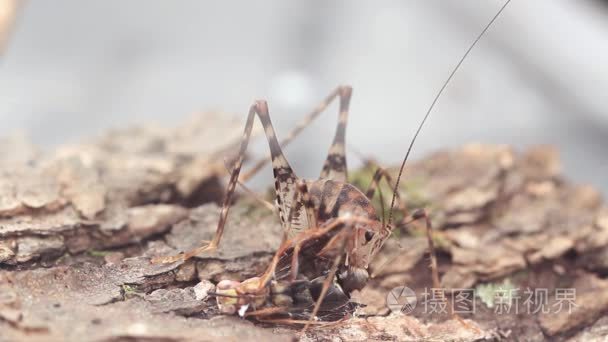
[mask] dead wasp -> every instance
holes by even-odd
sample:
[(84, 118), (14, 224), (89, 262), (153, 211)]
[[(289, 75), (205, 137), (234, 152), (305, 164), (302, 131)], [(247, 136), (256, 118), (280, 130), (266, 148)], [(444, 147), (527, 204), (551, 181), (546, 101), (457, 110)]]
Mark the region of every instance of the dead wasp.
[[(173, 256), (158, 258), (152, 262), (168, 263), (187, 259), (200, 254), (216, 250), (221, 240), (234, 192), (237, 184), (256, 115), (262, 124), (269, 146), (274, 177), (276, 194), (275, 203), (284, 232), (284, 238), (266, 271), (261, 276), (248, 279), (242, 282), (222, 281), (218, 284), (216, 294), (220, 308), (227, 313), (239, 312), (241, 316), (255, 317), (262, 320), (309, 324), (316, 318), (324, 303), (327, 308), (344, 308), (343, 312), (351, 312), (354, 306), (349, 304), (350, 293), (362, 289), (369, 279), (368, 266), (393, 231), (393, 212), (398, 196), (399, 183), (407, 160), (418, 135), (440, 96), (472, 49), (511, 1), (507, 0), (469, 47), (452, 71), (433, 100), (410, 142), (395, 182), (382, 169), (378, 169), (368, 189), (365, 193), (347, 182), (347, 168), (345, 148), (345, 138), (352, 88), (348, 86), (339, 86), (280, 143), (271, 122), (267, 103), (260, 99), (250, 107), (240, 149), (231, 174), (214, 238), (198, 248)], [(318, 180), (303, 180), (297, 177), (281, 149), (335, 100), (339, 98), (339, 118), (335, 135)], [(387, 222), (380, 220), (371, 202), (379, 182), (383, 178), (394, 188)], [(431, 235), (431, 223), (425, 211), (419, 210), (407, 216), (404, 222), (425, 219), (430, 256), (434, 288), (439, 288), (439, 280)], [(241, 180), (246, 180), (264, 165), (262, 160)], [(266, 318), (280, 316), (286, 312), (289, 316), (285, 319), (272, 320)]]

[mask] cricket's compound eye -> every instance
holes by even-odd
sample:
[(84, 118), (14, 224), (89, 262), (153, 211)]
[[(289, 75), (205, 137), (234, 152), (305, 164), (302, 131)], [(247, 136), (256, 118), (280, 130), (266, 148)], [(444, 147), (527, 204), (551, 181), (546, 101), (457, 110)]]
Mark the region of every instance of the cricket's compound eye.
[(374, 233), (370, 231), (366, 231), (365, 234), (365, 238), (366, 242), (367, 242), (371, 241), (374, 235)]

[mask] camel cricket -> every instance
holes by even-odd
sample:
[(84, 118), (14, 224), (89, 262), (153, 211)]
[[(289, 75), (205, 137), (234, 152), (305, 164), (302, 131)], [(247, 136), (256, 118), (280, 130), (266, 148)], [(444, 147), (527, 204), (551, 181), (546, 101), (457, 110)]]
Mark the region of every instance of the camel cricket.
[[(396, 182), (383, 170), (379, 168), (365, 193), (347, 182), (345, 139), (352, 88), (348, 86), (339, 86), (280, 143), (271, 123), (267, 102), (258, 100), (250, 107), (240, 149), (231, 174), (214, 238), (197, 248), (174, 256), (156, 258), (153, 262), (168, 263), (188, 259), (200, 254), (213, 252), (219, 246), (236, 186), (249, 178), (263, 166), (265, 161), (261, 161), (240, 180), (239, 176), (256, 115), (263, 126), (270, 150), (276, 195), (275, 204), (284, 232), (283, 241), (263, 275), (240, 282), (223, 280), (217, 286), (216, 295), (221, 311), (269, 322), (305, 324), (305, 328), (318, 321), (339, 319), (341, 314), (352, 312), (357, 305), (349, 302), (351, 292), (362, 289), (369, 279), (368, 266), (393, 231), (393, 211), (399, 196), (399, 184), (404, 167), (416, 139), (441, 94), (472, 49), (508, 4), (508, 0), (479, 34), (454, 68), (433, 101), (416, 131), (401, 165)], [(339, 98), (339, 116), (336, 132), (318, 180), (304, 180), (297, 177), (281, 149), (335, 100)], [(388, 221), (380, 220), (371, 202), (382, 177), (393, 189)], [(425, 210), (417, 210), (402, 221), (406, 223), (421, 219), (425, 219), (434, 288), (440, 288), (437, 266), (431, 235), (431, 224)]]

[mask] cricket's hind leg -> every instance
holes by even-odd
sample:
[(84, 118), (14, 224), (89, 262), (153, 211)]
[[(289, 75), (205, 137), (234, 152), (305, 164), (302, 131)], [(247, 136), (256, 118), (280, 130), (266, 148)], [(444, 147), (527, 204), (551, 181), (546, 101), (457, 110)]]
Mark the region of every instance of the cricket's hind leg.
[(233, 195), (238, 181), (245, 154), (251, 134), (255, 116), (257, 115), (263, 126), (268, 142), (272, 159), (273, 170), (275, 177), (275, 184), (277, 188), (277, 204), (280, 214), (287, 208), (291, 208), (291, 194), (295, 189), (297, 178), (295, 174), (283, 154), (279, 144), (269, 116), (268, 107), (266, 101), (257, 101), (250, 107), (238, 156), (230, 177), (225, 197), (222, 206), (220, 217), (214, 237), (211, 241), (203, 241), (203, 244), (195, 249), (172, 256), (162, 257), (156, 258), (151, 261), (154, 263), (169, 263), (181, 260), (186, 260), (201, 253), (216, 250), (221, 240), (224, 230)]
[[(286, 146), (294, 139), (324, 111), (336, 98), (340, 98), (340, 116), (339, 120), (344, 120), (344, 124), (338, 124), (338, 133), (340, 130), (344, 131), (346, 126), (346, 119), (348, 115), (348, 110), (352, 89), (350, 86), (342, 85), (333, 90), (314, 110), (306, 115), (280, 142), (280, 147), (284, 148)], [(255, 162), (253, 167), (245, 172), (240, 178), (243, 183), (253, 177), (262, 167), (268, 163), (268, 158), (263, 158), (256, 162)], [(343, 142), (344, 140), (344, 133), (335, 135)], [(346, 169), (346, 165), (344, 161), (344, 169)], [(334, 143), (336, 139), (334, 138)]]
[(328, 154), (320, 175), (320, 179), (328, 179), (345, 182), (347, 181), (347, 168), (345, 144), (346, 127), (347, 125), (350, 102), (352, 94), (352, 87), (340, 87), (339, 90), (340, 98), (339, 117), (333, 142), (329, 149)]

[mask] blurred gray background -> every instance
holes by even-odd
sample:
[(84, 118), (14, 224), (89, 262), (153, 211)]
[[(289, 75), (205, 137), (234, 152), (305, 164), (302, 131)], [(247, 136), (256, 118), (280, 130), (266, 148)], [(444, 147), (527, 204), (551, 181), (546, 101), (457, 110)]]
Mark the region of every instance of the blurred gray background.
[[(399, 162), (420, 119), (448, 74), (473, 39), (503, 3), (497, 0), (373, 1), (183, 1), (113, 0), (103, 1), (59, 0), (25, 2), (0, 65), (0, 136), (21, 130), (42, 147), (81, 140), (107, 129), (139, 122), (157, 121), (171, 125), (200, 110), (217, 109), (243, 117), (253, 98), (267, 98), (279, 137), (338, 84), (352, 84), (354, 89), (347, 143), (387, 165)], [(416, 145), (413, 158), (419, 158), (432, 151), (471, 142), (505, 143), (521, 148), (534, 144), (556, 144), (561, 151), (566, 174), (577, 182), (594, 184), (608, 194), (608, 62), (608, 5), (600, 0), (514, 0), (471, 54), (439, 102)], [(337, 120), (334, 106), (285, 151), (300, 176), (317, 177)], [(260, 157), (267, 153), (263, 140), (254, 143), (254, 152)], [(357, 159), (350, 156), (350, 165), (355, 167)]]

